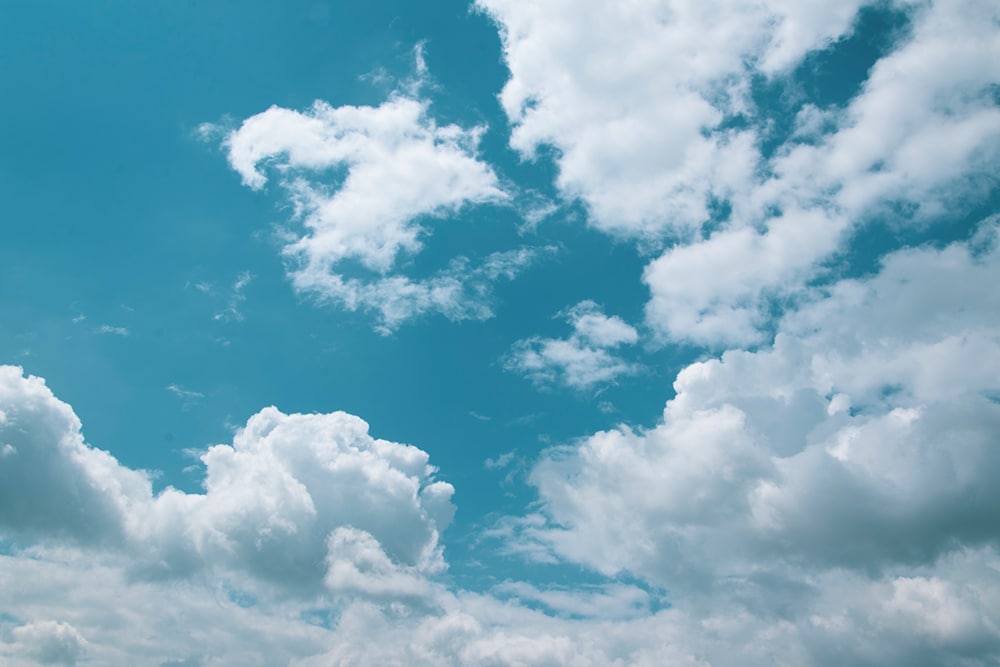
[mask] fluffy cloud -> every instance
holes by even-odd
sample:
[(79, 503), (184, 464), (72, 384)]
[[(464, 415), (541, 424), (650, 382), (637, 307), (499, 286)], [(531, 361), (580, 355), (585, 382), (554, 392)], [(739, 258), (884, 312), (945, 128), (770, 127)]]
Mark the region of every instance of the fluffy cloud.
[(998, 543), (1000, 535), (992, 518), (1000, 511), (1000, 498), (992, 474), (1000, 465), (995, 436), (1000, 430), (1000, 405), (996, 400), (1000, 370), (1000, 300), (992, 286), (1000, 280), (1000, 259), (995, 220), (988, 220), (971, 242), (899, 251), (886, 258), (879, 274), (865, 280), (845, 280), (821, 291), (814, 302), (782, 320), (774, 345), (755, 352), (732, 350), (715, 359), (689, 365), (678, 376), (661, 424), (643, 432), (622, 426), (544, 455), (532, 473), (547, 521), (522, 521), (521, 538), (609, 575), (625, 571), (674, 590), (705, 592), (726, 579), (769, 577), (799, 580), (798, 568), (849, 568), (872, 573), (931, 564), (953, 550)]
[(506, 369), (522, 374), (539, 384), (562, 384), (577, 390), (587, 390), (599, 384), (610, 382), (618, 377), (638, 372), (639, 367), (622, 359), (615, 351), (618, 347), (635, 344), (638, 340), (638, 332), (619, 317), (605, 315), (597, 304), (591, 301), (583, 301), (561, 313), (573, 327), (573, 333), (566, 339), (558, 339), (535, 337), (517, 341), (505, 361)]
[[(399, 95), (377, 107), (332, 106), (318, 100), (306, 113), (275, 107), (249, 118), (226, 139), (230, 163), (250, 188), (262, 188), (267, 179), (259, 166), (265, 164), (281, 173), (282, 183), (293, 194), (308, 234), (289, 245), (286, 251), (304, 262), (299, 271), (305, 281), (310, 273), (328, 273), (336, 263), (352, 258), (375, 272), (391, 270), (401, 252), (415, 253), (421, 246), (420, 236), (425, 232), (415, 218), (446, 213), (467, 204), (505, 199), (492, 169), (473, 155), (484, 127), (467, 130), (454, 125), (439, 127), (427, 114), (427, 103)], [(325, 187), (306, 179), (305, 174), (325, 171), (328, 177)]]
[(87, 642), (72, 625), (51, 621), (41, 621), (20, 626), (13, 629), (11, 634), (14, 640), (13, 652), (22, 654), (35, 660), (44, 665), (58, 664), (65, 665), (74, 665), (85, 653)]
[[(836, 129), (784, 145), (767, 167), (770, 178), (747, 184), (743, 192), (733, 197), (734, 211), (730, 225), (698, 243), (672, 248), (648, 266), (644, 278), (652, 293), (647, 312), (649, 322), (666, 336), (712, 344), (745, 344), (761, 340), (760, 326), (767, 321), (766, 298), (799, 291), (804, 282), (817, 274), (817, 268), (846, 242), (857, 225), (880, 214), (899, 220), (892, 207), (903, 203), (910, 211), (901, 221), (922, 224), (981, 199), (984, 178), (995, 171), (1000, 157), (1000, 112), (992, 93), (997, 77), (986, 62), (1000, 57), (1000, 46), (992, 29), (1000, 15), (990, 4), (957, 0), (932, 3), (913, 12), (912, 36), (875, 65), (861, 93), (842, 112), (828, 111), (825, 118)], [(820, 112), (808, 107), (800, 115), (806, 125)], [(769, 218), (766, 211), (782, 212)]]
[[(644, 278), (651, 291), (647, 321), (663, 338), (719, 346), (761, 342), (771, 300), (797, 293), (850, 238), (859, 223), (904, 204), (918, 222), (950, 210), (968, 198), (979, 199), (1000, 158), (1000, 113), (995, 100), (996, 75), (989, 64), (1000, 57), (994, 27), (999, 17), (995, 6), (975, 0), (943, 0), (918, 4), (899, 2), (881, 9), (907, 13), (911, 33), (873, 67), (860, 93), (845, 107), (820, 108), (802, 99), (795, 128), (775, 150), (759, 148), (785, 120), (754, 104), (753, 79), (784, 85), (804, 56), (848, 34), (861, 3), (719, 1), (711, 3), (642, 1), (581, 7), (550, 3), (535, 8), (504, 0), (481, 0), (478, 4), (499, 23), (510, 77), (500, 98), (514, 128), (510, 145), (529, 156), (543, 146), (555, 146), (561, 192), (588, 205), (591, 224), (612, 234), (676, 243), (648, 266)], [(706, 228), (719, 201), (730, 211), (715, 229)]]
[(253, 415), (231, 445), (214, 445), (202, 457), (206, 473), (204, 493), (191, 494), (168, 488), (154, 496), (147, 474), (122, 467), (112, 456), (84, 443), (79, 422), (70, 407), (56, 398), (39, 377), (24, 377), (19, 367), (0, 367), (0, 440), (3, 444), (0, 462), (0, 529), (24, 542), (61, 540), (80, 545), (115, 547), (129, 552), (134, 575), (147, 578), (190, 576), (202, 571), (241, 572), (266, 590), (314, 596), (326, 581), (333, 591), (386, 593), (398, 584), (403, 594), (414, 595), (425, 577), (445, 567), (438, 536), (452, 518), (451, 485), (434, 479), (427, 453), (414, 447), (371, 438), (366, 422), (346, 413), (287, 415), (272, 407)]
[[(86, 638), (88, 660), (98, 664), (131, 664), (141, 667), (293, 664), (299, 666), (398, 664), (439, 667), (475, 664), (502, 666), (605, 665), (749, 665), (795, 664), (808, 666), (905, 664), (959, 666), (991, 665), (1000, 652), (996, 629), (1000, 604), (1000, 561), (994, 550), (972, 550), (950, 555), (932, 569), (917, 568), (904, 574), (873, 578), (845, 572), (826, 573), (799, 590), (784, 588), (773, 582), (737, 582), (731, 595), (704, 600), (685, 598), (666, 610), (636, 615), (643, 596), (628, 586), (612, 586), (559, 600), (560, 591), (506, 585), (497, 595), (439, 592), (430, 608), (357, 601), (330, 610), (278, 602), (240, 606), (223, 586), (214, 591), (188, 584), (128, 581), (115, 566), (66, 554), (34, 553), (31, 558), (0, 557), (0, 575), (9, 607), (39, 618), (56, 612), (78, 635)], [(0, 654), (14, 667), (37, 666), (0, 618)], [(525, 599), (542, 598), (569, 613), (560, 617), (506, 599), (513, 593)], [(772, 607), (752, 603), (765, 598)]]
[(668, 3), (657, 0), (613, 4), (556, 2), (531, 7), (507, 0), (480, 0), (477, 4), (498, 22), (510, 77), (500, 97), (514, 128), (510, 145), (530, 157), (543, 144), (558, 148), (559, 186), (566, 196), (582, 199), (591, 211), (593, 224), (610, 232), (632, 235), (657, 235), (667, 228), (690, 233), (708, 219), (708, 197), (726, 198), (752, 178), (758, 158), (754, 132), (725, 129), (726, 118), (748, 110), (750, 63), (758, 63), (765, 73), (777, 72), (797, 62), (805, 53), (846, 33), (861, 2), (838, 3), (835, 8), (821, 2), (751, 2), (743, 0)]
[[(224, 139), (230, 163), (248, 187), (260, 190), (274, 172), (306, 233), (290, 232), (284, 248), (294, 286), (299, 291), (350, 310), (363, 309), (377, 312), (381, 331), (392, 331), (404, 320), (437, 311), (452, 319), (484, 319), (490, 317), (489, 292), (494, 281), (511, 278), (533, 258), (536, 252), (528, 249), (494, 253), (477, 266), (464, 257), (456, 258), (449, 267), (419, 280), (398, 273), (399, 259), (419, 253), (429, 232), (428, 221), (447, 216), (471, 205), (508, 200), (492, 168), (475, 156), (484, 127), (439, 126), (428, 113), (429, 102), (414, 97), (419, 85), (405, 93), (398, 93), (379, 106), (332, 106), (319, 100), (303, 112), (274, 107), (247, 119)], [(206, 125), (202, 130), (210, 136), (216, 128)]]

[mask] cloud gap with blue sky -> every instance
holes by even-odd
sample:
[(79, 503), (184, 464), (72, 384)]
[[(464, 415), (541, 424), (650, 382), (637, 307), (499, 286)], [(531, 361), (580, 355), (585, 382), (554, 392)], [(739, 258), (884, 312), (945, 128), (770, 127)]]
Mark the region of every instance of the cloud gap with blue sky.
[(11, 97), (0, 122), (0, 201), (5, 219), (0, 268), (0, 662), (6, 665), (293, 666), (372, 665), (938, 665), (986, 667), (1000, 658), (1000, 270), (1000, 9), (983, 0), (520, 2), (488, 0), (348, 5), (326, 2), (85, 4), (13, 0), (0, 10), (0, 82)]

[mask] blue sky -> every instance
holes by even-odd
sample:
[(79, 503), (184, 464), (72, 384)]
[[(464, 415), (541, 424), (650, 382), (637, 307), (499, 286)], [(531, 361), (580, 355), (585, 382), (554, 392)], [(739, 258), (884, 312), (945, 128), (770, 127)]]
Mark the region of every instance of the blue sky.
[(1000, 655), (1000, 559), (997, 552), (1000, 331), (997, 165), (1000, 157), (998, 10), (979, 0), (820, 3), (742, 2), (480, 3), (113, 3), (9, 2), (0, 13), (0, 81), (9, 99), (0, 111), (0, 208), (6, 221), (0, 261), (0, 571), (0, 656), (10, 664), (181, 665), (992, 664)]

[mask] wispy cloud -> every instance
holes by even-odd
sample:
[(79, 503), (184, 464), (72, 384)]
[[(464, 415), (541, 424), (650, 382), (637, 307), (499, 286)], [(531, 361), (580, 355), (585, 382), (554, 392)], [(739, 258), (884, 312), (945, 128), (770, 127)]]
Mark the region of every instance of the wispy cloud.
[(243, 271), (237, 277), (230, 290), (225, 308), (216, 313), (213, 317), (216, 321), (242, 321), (245, 315), (240, 311), (240, 307), (246, 299), (245, 290), (255, 276), (248, 271)]
[(597, 304), (591, 301), (583, 301), (560, 314), (572, 325), (573, 332), (564, 339), (534, 337), (517, 341), (503, 362), (507, 370), (522, 374), (539, 385), (563, 385), (578, 390), (586, 390), (601, 384), (609, 383), (622, 376), (639, 373), (641, 366), (625, 360), (616, 352), (618, 348), (635, 344), (638, 340), (638, 331), (618, 317), (605, 315)]
[(96, 333), (126, 337), (130, 335), (129, 329), (119, 326), (114, 326), (106, 324), (103, 324), (96, 329)]

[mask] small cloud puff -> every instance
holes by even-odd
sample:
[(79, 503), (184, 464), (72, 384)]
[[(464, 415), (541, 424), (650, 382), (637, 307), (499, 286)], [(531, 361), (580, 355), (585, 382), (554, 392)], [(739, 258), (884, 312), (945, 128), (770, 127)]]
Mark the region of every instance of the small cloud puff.
[(588, 390), (600, 384), (612, 382), (619, 377), (639, 372), (640, 367), (621, 358), (615, 351), (619, 347), (636, 344), (639, 338), (637, 330), (618, 317), (605, 315), (594, 301), (583, 301), (561, 313), (573, 328), (572, 334), (564, 339), (534, 337), (517, 341), (504, 361), (505, 369), (524, 375), (540, 386), (560, 384), (576, 390)]

